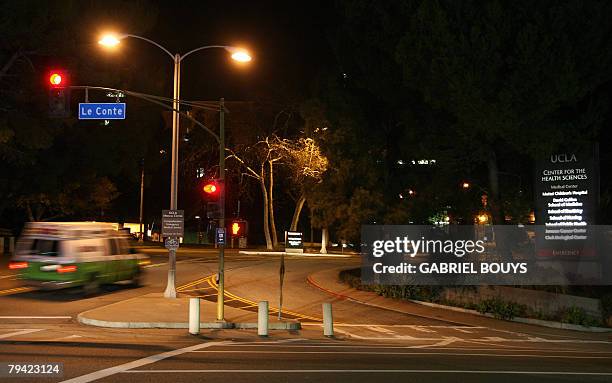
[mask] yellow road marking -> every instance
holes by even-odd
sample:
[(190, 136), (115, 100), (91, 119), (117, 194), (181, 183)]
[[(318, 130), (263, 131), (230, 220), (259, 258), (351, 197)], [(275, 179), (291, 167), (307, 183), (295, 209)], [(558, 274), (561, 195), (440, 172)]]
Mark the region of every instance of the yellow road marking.
[[(304, 319), (308, 319), (321, 322), (323, 320), (319, 318), (299, 313), (287, 310), (283, 310), (283, 313), (298, 317)], [(236, 300), (249, 305), (257, 306), (259, 303), (237, 296), (227, 291), (226, 290), (225, 295)], [(207, 282), (216, 289), (218, 289), (215, 278), (210, 278)], [(278, 313), (279, 309), (274, 307), (270, 307), (268, 311)]]
[[(187, 292), (201, 290), (213, 289), (218, 293), (218, 286), (216, 282), (216, 273), (199, 279), (178, 287), (177, 292)], [(239, 308), (258, 307), (258, 303), (238, 296), (226, 290), (225, 295), (228, 299), (223, 302), (238, 301), (247, 305)], [(302, 319), (308, 319), (313, 321), (322, 322), (321, 318), (316, 317), (303, 314), (287, 310), (282, 310), (283, 313)], [(278, 313), (280, 309), (273, 307), (269, 307), (269, 313)], [(201, 288), (189, 289), (199, 284), (204, 284), (205, 282), (209, 285)], [(206, 297), (218, 294), (206, 294), (199, 297)]]
[(0, 290), (0, 295), (8, 295), (16, 293), (23, 292), (32, 291), (33, 289), (34, 288), (26, 287), (20, 287), (16, 288), (8, 289), (4, 290)]

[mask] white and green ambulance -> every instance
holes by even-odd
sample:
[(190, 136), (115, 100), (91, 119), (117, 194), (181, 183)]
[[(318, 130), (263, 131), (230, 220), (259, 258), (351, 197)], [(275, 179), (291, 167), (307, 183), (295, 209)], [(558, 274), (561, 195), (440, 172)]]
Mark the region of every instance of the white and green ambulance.
[(113, 224), (90, 222), (33, 222), (27, 223), (17, 243), (15, 254), (9, 265), (11, 269), (19, 271), (19, 277), (26, 285), (38, 287), (42, 289), (58, 289), (70, 287), (81, 286), (87, 295), (94, 294), (102, 284), (109, 284), (121, 281), (129, 281), (134, 285), (140, 285), (143, 267), (150, 262), (147, 256), (135, 253), (130, 247), (126, 235), (116, 230)]

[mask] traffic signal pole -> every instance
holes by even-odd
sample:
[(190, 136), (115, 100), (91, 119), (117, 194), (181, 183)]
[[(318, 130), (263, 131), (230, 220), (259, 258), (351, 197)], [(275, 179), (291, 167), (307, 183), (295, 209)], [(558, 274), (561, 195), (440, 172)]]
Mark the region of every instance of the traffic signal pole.
[[(170, 210), (177, 210), (178, 170), (179, 131), (180, 116), (179, 111), (180, 105), (179, 101), (180, 95), (180, 66), (181, 56), (177, 53), (174, 57), (174, 81), (173, 104), (172, 148), (171, 152), (172, 156), (171, 167), (171, 185)], [(169, 262), (167, 286), (163, 297), (170, 298), (176, 298), (176, 250), (169, 250)]]
[[(221, 188), (219, 198), (220, 212), (219, 227), (225, 229), (225, 198), (226, 194), (225, 175), (225, 140), (224, 117), (225, 110), (224, 99), (221, 97), (220, 104), (220, 120), (219, 143), (219, 177)], [(218, 276), (217, 316), (218, 321), (224, 321), (224, 250), (227, 236), (225, 232), (223, 243), (219, 245)]]

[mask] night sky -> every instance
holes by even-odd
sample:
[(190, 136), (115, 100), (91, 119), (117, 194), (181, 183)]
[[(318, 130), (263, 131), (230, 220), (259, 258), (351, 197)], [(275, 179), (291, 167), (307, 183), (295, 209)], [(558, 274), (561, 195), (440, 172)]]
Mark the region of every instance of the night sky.
[[(324, 65), (329, 65), (333, 60), (326, 34), (334, 11), (333, 2), (232, 1), (227, 3), (214, 1), (182, 1), (178, 2), (158, 1), (159, 12), (156, 23), (147, 31), (131, 30), (130, 26), (116, 20), (110, 22), (100, 21), (100, 29), (118, 30), (142, 35), (159, 43), (172, 52), (184, 53), (201, 45), (229, 44), (248, 48), (255, 59), (248, 65), (239, 67), (232, 62), (224, 52), (219, 50), (198, 52), (184, 61), (182, 71), (182, 96), (187, 99), (217, 99), (221, 97), (234, 100), (245, 100), (273, 97), (283, 93), (287, 90), (308, 90), (311, 78)], [(143, 65), (163, 66), (167, 74), (168, 90), (171, 91), (172, 70), (171, 63), (161, 51), (145, 43), (133, 39), (125, 41), (123, 48)]]

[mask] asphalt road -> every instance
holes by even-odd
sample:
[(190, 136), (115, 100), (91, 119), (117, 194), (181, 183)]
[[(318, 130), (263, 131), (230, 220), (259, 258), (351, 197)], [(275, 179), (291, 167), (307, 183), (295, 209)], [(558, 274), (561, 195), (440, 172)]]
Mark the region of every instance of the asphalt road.
[[(306, 283), (306, 276), (321, 269), (358, 264), (358, 259), (297, 257), (287, 259), (283, 307), (301, 316), (320, 317), (321, 302), (333, 301), (336, 338), (323, 338), (320, 323), (315, 320), (305, 322), (302, 331), (272, 331), (270, 338), (258, 338), (253, 330), (205, 330), (199, 338), (188, 335), (185, 330), (141, 330), (96, 328), (76, 324), (75, 317), (79, 312), (142, 294), (163, 291), (167, 271), (163, 257), (154, 257), (143, 287), (135, 289), (117, 285), (95, 297), (84, 299), (77, 293), (22, 291), (4, 266), (0, 272), (0, 362), (63, 362), (63, 377), (33, 378), (0, 378), (4, 381), (89, 382), (201, 382), (222, 380), (229, 382), (356, 382), (403, 381), (446, 382), (535, 381), (550, 382), (577, 381), (612, 382), (612, 338), (608, 335), (556, 330), (430, 309), (412, 315), (336, 299)], [(267, 299), (275, 307), (278, 302), (278, 258), (269, 256), (247, 256), (230, 253), (227, 257), (227, 291), (241, 299), (252, 301)], [(216, 253), (210, 250), (179, 255), (178, 286), (216, 273)], [(203, 284), (190, 288), (189, 294), (198, 295)]]

